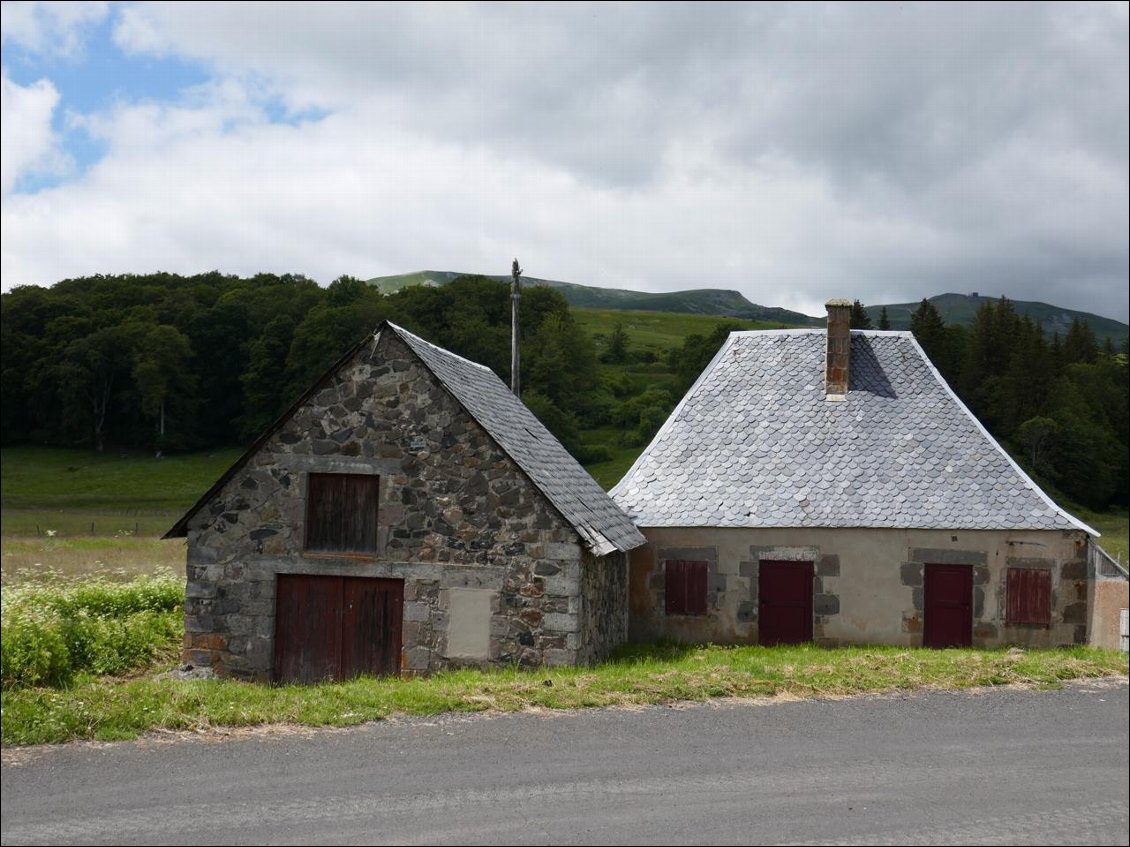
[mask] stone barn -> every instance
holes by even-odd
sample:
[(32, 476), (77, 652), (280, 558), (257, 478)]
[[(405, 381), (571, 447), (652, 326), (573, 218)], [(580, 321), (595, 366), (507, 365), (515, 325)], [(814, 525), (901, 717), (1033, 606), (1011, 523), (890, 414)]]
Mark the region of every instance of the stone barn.
[[(829, 302), (828, 329), (734, 332), (611, 495), (638, 524), (649, 542), (630, 554), (631, 636), (635, 641), (664, 637), (689, 642), (765, 643), (874, 643), (915, 646), (1046, 646), (1094, 643), (1117, 647), (1110, 620), (1126, 602), (1125, 576), (1099, 584), (1088, 555), (1094, 531), (1055, 505), (990, 436), (942, 379), (909, 332), (850, 331), (850, 300)], [(1096, 619), (1095, 587), (1111, 595), (1101, 622)]]
[(242, 679), (307, 682), (366, 674), (424, 673), (454, 666), (567, 665), (595, 662), (628, 637), (627, 552), (645, 541), (628, 518), (493, 372), (386, 322), (347, 353), (236, 461), (165, 536), (187, 537), (186, 664)]

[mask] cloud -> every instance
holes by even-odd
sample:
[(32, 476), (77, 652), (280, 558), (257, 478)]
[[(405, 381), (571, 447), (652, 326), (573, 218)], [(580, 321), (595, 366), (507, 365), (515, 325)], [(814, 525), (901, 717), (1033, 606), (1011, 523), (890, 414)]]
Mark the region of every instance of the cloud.
[(3, 42), (29, 52), (75, 58), (82, 52), (84, 33), (88, 28), (101, 22), (107, 16), (109, 4), (105, 2), (5, 2), (0, 7), (0, 26)]
[[(1121, 6), (653, 4), (218, 4), (144, 3), (120, 8), (113, 33), (120, 48), (139, 57), (172, 57), (207, 67), (215, 79), (172, 104), (130, 104), (76, 122), (107, 144), (106, 158), (74, 182), (4, 203), (4, 277), (46, 283), (67, 274), (150, 270), (303, 271), (325, 282), (342, 272), (365, 276), (427, 268), (504, 272), (515, 253), (531, 275), (661, 291), (706, 286), (738, 289), (757, 302), (819, 313), (827, 296), (856, 296), (868, 303), (912, 300), (949, 290), (1004, 293), (1128, 317), (1128, 17)], [(40, 234), (64, 223), (75, 249), (60, 256)]]
[(58, 173), (67, 167), (68, 160), (59, 147), (59, 140), (52, 128), (53, 115), (60, 95), (48, 80), (40, 80), (28, 86), (22, 86), (14, 83), (4, 68), (0, 85), (0, 170), (0, 194), (7, 196), (22, 177), (42, 173)]

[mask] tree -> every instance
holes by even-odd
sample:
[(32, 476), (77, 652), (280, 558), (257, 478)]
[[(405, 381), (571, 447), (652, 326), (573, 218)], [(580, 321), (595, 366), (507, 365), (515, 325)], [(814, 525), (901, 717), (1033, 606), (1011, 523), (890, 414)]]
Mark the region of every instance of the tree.
[(287, 382), (287, 358), (294, 335), (294, 323), (288, 314), (275, 317), (266, 327), (263, 332), (250, 346), (247, 370), (239, 377), (243, 388), (243, 409), (239, 419), (239, 427), (244, 438), (251, 438), (266, 429), (285, 408), (293, 393)]
[(892, 329), (888, 315), (886, 306), (884, 305), (881, 309), (879, 320), (878, 328), (885, 331)]
[(168, 432), (169, 412), (178, 424), (187, 422), (196, 406), (195, 381), (191, 368), (192, 350), (187, 336), (171, 325), (154, 325), (142, 336), (133, 356), (132, 377), (140, 398), (141, 413), (154, 420), (156, 449), (160, 452), (169, 446), (184, 447), (189, 441), (187, 430), (183, 430), (171, 439)]
[(853, 302), (850, 318), (850, 329), (871, 329), (872, 325), (871, 321), (862, 303), (858, 299)]
[(668, 356), (668, 365), (678, 378), (677, 388), (680, 396), (688, 390), (714, 357), (731, 332), (740, 330), (741, 326), (732, 322), (725, 322), (717, 325), (709, 336), (693, 334), (686, 337), (681, 347), (671, 350)]
[(933, 360), (940, 357), (943, 352), (945, 337), (945, 325), (936, 307), (927, 299), (923, 298), (919, 306), (911, 316), (911, 331), (918, 342), (929, 357)]
[(1073, 319), (1063, 344), (1063, 352), (1065, 364), (1080, 363), (1094, 363), (1098, 354), (1098, 345), (1094, 334), (1087, 321), (1077, 317)]
[(629, 337), (621, 322), (617, 322), (608, 340), (608, 346), (602, 360), (608, 363), (624, 363), (628, 357), (628, 351)]
[(1017, 440), (1025, 448), (1030, 466), (1037, 471), (1043, 469), (1047, 463), (1049, 452), (1060, 429), (1059, 425), (1054, 419), (1046, 417), (1034, 417), (1025, 421), (1017, 430)]

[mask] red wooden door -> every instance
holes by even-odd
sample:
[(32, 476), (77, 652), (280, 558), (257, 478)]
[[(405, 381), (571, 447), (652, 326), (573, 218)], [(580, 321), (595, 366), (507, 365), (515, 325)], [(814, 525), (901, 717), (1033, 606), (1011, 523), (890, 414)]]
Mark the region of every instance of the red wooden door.
[(972, 645), (972, 567), (953, 565), (926, 564), (924, 586), (924, 646), (933, 648), (968, 647)]
[(354, 676), (395, 674), (399, 672), (401, 645), (401, 623), (403, 604), (403, 581), (390, 579), (356, 578), (344, 578), (343, 605), (341, 636), (341, 678), (350, 678)]
[(394, 674), (398, 672), (400, 661), (403, 581), (347, 577), (279, 574), (277, 586), (274, 657), (274, 679), (279, 682), (313, 683), (329, 679), (346, 679), (362, 674)]
[(761, 561), (759, 567), (759, 640), (762, 645), (798, 644), (812, 641), (812, 609), (814, 567), (812, 562), (776, 561)]
[(279, 574), (277, 584), (274, 656), (275, 680), (281, 682), (313, 683), (336, 677), (340, 661), (340, 613), (342, 598), (342, 578)]

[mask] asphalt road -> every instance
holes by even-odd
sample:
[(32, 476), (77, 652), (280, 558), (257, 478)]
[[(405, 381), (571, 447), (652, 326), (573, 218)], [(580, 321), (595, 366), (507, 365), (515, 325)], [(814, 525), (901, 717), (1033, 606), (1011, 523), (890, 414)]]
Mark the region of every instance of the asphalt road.
[(707, 705), (397, 720), (344, 731), (285, 732), (6, 751), (2, 773), (2, 843), (157, 844), (483, 843), (562, 844), (692, 843), (971, 844), (1129, 844), (1128, 685), (1123, 681), (1071, 684), (1061, 691), (986, 690), (760, 704), (720, 701)]

